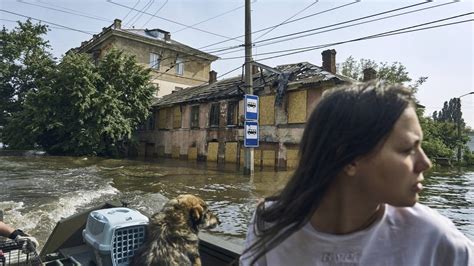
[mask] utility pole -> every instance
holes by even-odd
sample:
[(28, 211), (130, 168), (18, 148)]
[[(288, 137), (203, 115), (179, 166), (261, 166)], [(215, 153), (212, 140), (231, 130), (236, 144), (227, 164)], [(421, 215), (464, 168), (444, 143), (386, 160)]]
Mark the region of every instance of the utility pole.
[[(252, 67), (251, 62), (253, 61), (252, 56), (252, 49), (251, 26), (251, 0), (245, 0), (245, 74), (244, 72), (245, 77), (246, 93), (249, 94), (253, 94), (253, 90)], [(245, 148), (244, 159), (244, 175), (254, 175), (254, 148)]]

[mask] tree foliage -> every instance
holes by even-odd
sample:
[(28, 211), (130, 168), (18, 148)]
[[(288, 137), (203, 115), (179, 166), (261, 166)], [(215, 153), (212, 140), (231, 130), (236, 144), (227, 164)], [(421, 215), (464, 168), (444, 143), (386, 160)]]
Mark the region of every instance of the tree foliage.
[[(88, 154), (107, 155), (116, 155), (122, 145), (130, 139), (135, 128), (146, 119), (148, 115), (154, 89), (150, 84), (150, 71), (137, 64), (135, 58), (118, 50), (113, 49), (108, 51), (98, 64), (94, 64), (89, 55), (71, 52), (64, 56), (58, 65), (53, 64), (45, 80), (39, 83), (35, 81), (36, 87), (30, 90), (23, 96), (19, 111), (13, 112), (4, 129), (3, 140), (11, 148), (23, 149), (38, 146), (51, 154), (72, 155), (84, 155)], [(17, 85), (12, 81), (12, 85)]]
[(0, 62), (0, 123), (4, 127), (13, 114), (21, 110), (27, 94), (31, 91), (36, 91), (41, 86), (49, 82), (49, 77), (55, 66), (55, 62), (48, 50), (50, 46), (47, 41), (43, 40), (42, 36), (47, 33), (48, 29), (45, 25), (37, 24), (35, 25), (29, 20), (23, 23), (18, 21), (18, 26), (9, 32), (4, 26), (1, 33), (0, 48), (0, 55), (2, 59)]
[[(402, 63), (398, 62), (391, 62), (393, 63), (383, 62), (377, 63), (373, 60), (369, 59), (361, 59), (358, 61), (351, 56), (344, 61), (344, 62), (337, 65), (338, 72), (341, 74), (359, 81), (362, 81), (364, 77), (363, 71), (368, 68), (373, 68), (377, 73), (377, 78), (385, 81), (392, 84), (395, 83), (403, 83), (412, 82), (412, 78), (409, 77), (409, 73), (406, 68)], [(427, 77), (420, 77), (412, 83), (407, 85), (413, 89), (415, 93), (419, 86), (424, 83), (427, 79)]]

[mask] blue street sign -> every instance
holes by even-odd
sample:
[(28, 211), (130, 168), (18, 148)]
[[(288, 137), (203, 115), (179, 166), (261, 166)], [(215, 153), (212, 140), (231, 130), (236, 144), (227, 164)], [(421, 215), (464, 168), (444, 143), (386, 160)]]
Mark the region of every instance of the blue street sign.
[(256, 121), (245, 121), (244, 132), (244, 147), (250, 148), (259, 146), (259, 131), (258, 122)]
[(245, 116), (245, 120), (258, 120), (258, 106), (259, 98), (257, 97), (259, 96), (246, 94), (244, 97), (245, 101), (244, 100)]

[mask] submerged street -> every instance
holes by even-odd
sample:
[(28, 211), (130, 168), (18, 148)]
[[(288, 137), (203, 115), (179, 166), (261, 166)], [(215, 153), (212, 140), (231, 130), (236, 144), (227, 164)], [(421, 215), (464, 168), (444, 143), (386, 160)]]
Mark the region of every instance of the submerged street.
[[(120, 200), (129, 203), (129, 207), (138, 209), (147, 213), (153, 213), (159, 210), (167, 199), (183, 193), (190, 193), (198, 195), (208, 202), (211, 210), (218, 214), (222, 224), (209, 232), (237, 244), (242, 243), (246, 233), (247, 225), (258, 199), (274, 192), (284, 185), (291, 172), (274, 172), (272, 168), (256, 171), (253, 178), (246, 177), (232, 164), (218, 169), (216, 164), (163, 159), (152, 161), (124, 160), (78, 157), (0, 157), (0, 181), (2, 185), (0, 195), (0, 209), (5, 210), (4, 219), (18, 228), (22, 228), (34, 235), (43, 245), (57, 222), (63, 217), (67, 217), (79, 211), (105, 201)], [(474, 239), (474, 169), (463, 169), (459, 171), (452, 169), (429, 173), (425, 179), (425, 189), (422, 193), (420, 201), (434, 208), (454, 221), (457, 227), (471, 239)]]

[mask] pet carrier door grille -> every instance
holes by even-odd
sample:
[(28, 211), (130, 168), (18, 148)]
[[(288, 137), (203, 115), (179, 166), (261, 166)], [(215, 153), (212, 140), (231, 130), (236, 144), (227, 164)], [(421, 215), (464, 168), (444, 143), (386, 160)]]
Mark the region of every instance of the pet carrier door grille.
[(137, 249), (141, 247), (145, 240), (145, 226), (142, 225), (138, 226), (134, 226), (116, 229), (112, 241), (112, 250), (111, 254), (113, 263), (113, 265), (119, 265), (126, 264), (128, 265), (131, 261)]

